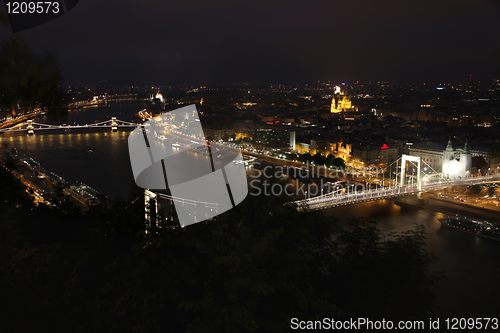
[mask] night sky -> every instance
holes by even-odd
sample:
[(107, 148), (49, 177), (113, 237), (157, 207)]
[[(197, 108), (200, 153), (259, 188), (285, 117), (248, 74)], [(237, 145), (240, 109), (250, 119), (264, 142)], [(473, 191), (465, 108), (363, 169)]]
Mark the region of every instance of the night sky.
[[(344, 82), (365, 81), (442, 81), (463, 80), (471, 74), (473, 78), (484, 80), (500, 76), (500, 1), (494, 0), (455, 1), (443, 0), (422, 1), (368, 0), (348, 1), (318, 0), (219, 1), (186, 0), (181, 1), (137, 0), (81, 0), (75, 8), (58, 19), (22, 32), (36, 53), (53, 52), (59, 60), (65, 81), (93, 82), (103, 80), (133, 84), (140, 81), (151, 81), (160, 84), (223, 84), (236, 82), (300, 84), (321, 81)], [(3, 28), (0, 37), (5, 38), (11, 33), (10, 28)]]

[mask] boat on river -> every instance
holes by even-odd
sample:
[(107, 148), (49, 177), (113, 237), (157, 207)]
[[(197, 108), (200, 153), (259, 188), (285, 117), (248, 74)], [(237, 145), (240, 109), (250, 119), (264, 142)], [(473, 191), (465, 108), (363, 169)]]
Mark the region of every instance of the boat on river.
[(473, 218), (470, 218), (457, 216), (455, 217), (450, 217), (438, 219), (442, 225), (448, 227), (464, 232), (476, 235), (482, 237), (495, 240), (500, 241), (500, 228), (489, 222)]

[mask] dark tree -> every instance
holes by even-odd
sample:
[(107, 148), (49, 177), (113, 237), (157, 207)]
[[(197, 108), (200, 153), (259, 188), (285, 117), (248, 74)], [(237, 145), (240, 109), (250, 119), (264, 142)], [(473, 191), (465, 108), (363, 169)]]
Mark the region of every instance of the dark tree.
[(62, 78), (59, 71), (58, 64), (54, 57), (49, 55), (42, 59), (35, 57), (32, 52), (25, 39), (21, 35), (17, 34), (1, 43), (0, 50), (0, 95), (0, 103), (14, 112), (23, 104), (30, 109), (38, 106), (45, 108), (53, 115), (61, 112), (63, 101), (63, 96), (59, 86)]
[(333, 166), (340, 168), (345, 169), (346, 167), (344, 159), (343, 159), (339, 157), (335, 158), (333, 162)]
[(96, 207), (83, 217), (31, 204), (24, 189), (8, 171), (0, 167), (0, 268), (2, 303), (12, 311), (0, 313), (3, 328), (7, 331), (156, 332), (161, 331), (184, 332), (280, 332), (289, 330), (291, 317), (319, 320), (325, 317), (339, 319), (365, 316), (371, 319), (428, 318), (432, 309), (432, 286), (439, 277), (428, 269), (434, 258), (425, 251), (424, 233), (421, 228), (384, 239), (374, 224), (353, 220), (345, 231), (338, 229), (335, 218), (325, 216), (320, 212), (299, 212), (282, 196), (248, 196), (240, 205), (213, 219), (182, 228), (178, 226), (160, 228), (148, 238), (144, 238), (144, 216), (143, 197), (138, 195), (132, 202), (114, 202), (110, 210)]

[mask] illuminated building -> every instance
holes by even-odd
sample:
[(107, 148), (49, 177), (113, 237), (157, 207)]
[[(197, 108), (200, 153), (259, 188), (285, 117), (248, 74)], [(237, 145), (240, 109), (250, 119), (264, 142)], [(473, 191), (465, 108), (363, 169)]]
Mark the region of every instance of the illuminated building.
[(237, 122), (233, 124), (234, 132), (236, 136), (236, 139), (242, 139), (247, 138), (252, 139), (253, 137), (253, 132), (255, 131), (255, 127), (254, 125), (250, 123), (241, 122)]
[(409, 155), (421, 157), (423, 162), (423, 168), (432, 168), (428, 172), (430, 173), (434, 171), (442, 174), (446, 178), (462, 178), (470, 176), (472, 168), (472, 156), (481, 156), (470, 151), (468, 146), (468, 142), (466, 142), (463, 149), (453, 149), (450, 137), (445, 149), (443, 151), (443, 146), (433, 142), (420, 142), (409, 148)]
[(340, 87), (336, 86), (332, 98), (332, 100), (330, 109), (331, 113), (336, 113), (354, 111), (358, 111), (358, 107), (353, 107), (350, 99), (346, 92), (341, 91)]
[(295, 151), (296, 137), (296, 132), (294, 131), (290, 131), (290, 141), (289, 145), (291, 150), (294, 151)]
[(161, 103), (162, 102), (163, 103), (164, 102), (163, 95), (159, 93), (157, 93), (153, 98), (153, 95), (150, 96), (150, 100), (153, 101), (155, 99), (159, 99)]
[(213, 140), (217, 140), (221, 139), (226, 135), (230, 137), (234, 135), (235, 135), (235, 129), (228, 126), (206, 126), (203, 128), (206, 137), (211, 139)]
[(344, 159), (345, 160), (347, 160), (351, 158), (352, 150), (352, 144), (344, 142), (339, 142), (335, 143), (335, 148), (334, 155), (335, 155)]
[(443, 153), (442, 173), (445, 178), (462, 178), (467, 176), (467, 173), (470, 173), (472, 165), (472, 156), (469, 150), (467, 140), (464, 147), (457, 160), (452, 145), (450, 137), (447, 147)]
[(443, 159), (443, 146), (435, 142), (426, 141), (424, 142), (416, 143), (409, 148), (409, 155), (414, 156), (421, 157), (423, 164), (423, 169), (427, 166), (440, 173), (442, 171)]
[(275, 128), (270, 126), (268, 127), (264, 127), (258, 128), (254, 131), (252, 136), (254, 143), (268, 145), (266, 144), (289, 146), (291, 137), (289, 129)]
[(379, 144), (364, 142), (358, 142), (357, 144), (353, 144), (352, 147), (351, 161), (355, 166), (360, 168), (367, 167), (385, 167), (389, 163), (398, 159), (399, 155), (399, 149), (398, 145), (394, 144)]

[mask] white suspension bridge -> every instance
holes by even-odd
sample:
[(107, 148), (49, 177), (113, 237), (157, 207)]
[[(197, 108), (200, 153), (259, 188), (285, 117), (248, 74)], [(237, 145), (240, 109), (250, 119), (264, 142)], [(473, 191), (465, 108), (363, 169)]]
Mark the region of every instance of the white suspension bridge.
[[(352, 204), (420, 193), (452, 186), (480, 184), (481, 183), (500, 182), (500, 178), (497, 174), (493, 176), (475, 177), (469, 177), (458, 179), (446, 179), (438, 172), (418, 157), (402, 155), (402, 157), (382, 170), (382, 175), (388, 171), (390, 178), (382, 177), (382, 187), (373, 189), (365, 188), (359, 192), (357, 188), (360, 184), (352, 184), (323, 195), (293, 202), (299, 211), (306, 211), (317, 210)], [(181, 202), (183, 206), (193, 214), (201, 214), (208, 209), (216, 211), (220, 209), (219, 205), (208, 202), (202, 202), (173, 197), (169, 195), (146, 189), (144, 193), (145, 205), (145, 215), (147, 230), (161, 225), (160, 218), (162, 207), (171, 206), (174, 200)], [(424, 170), (420, 169), (423, 163)]]
[(2, 129), (1, 128), (0, 133), (16, 132), (20, 132), (24, 131), (31, 135), (35, 133), (35, 131), (42, 131), (60, 129), (73, 129), (108, 128), (113, 131), (116, 131), (120, 128), (134, 128), (138, 126), (138, 123), (128, 122), (113, 117), (109, 120), (91, 124), (87, 124), (79, 125), (81, 124), (69, 125), (64, 124), (62, 125), (53, 125), (49, 124), (37, 123), (32, 120), (27, 120), (27, 121), (8, 128)]
[[(382, 187), (373, 189), (365, 188), (359, 191), (357, 190), (358, 184), (351, 184), (346, 187), (338, 189), (323, 195), (296, 201), (294, 203), (299, 211), (317, 210), (358, 203), (414, 194), (443, 188), (451, 186), (468, 185), (500, 181), (498, 174), (493, 176), (489, 175), (480, 177), (467, 177), (456, 179), (446, 179), (418, 156), (401, 155), (403, 156), (382, 170), (383, 176), (388, 170), (390, 178), (382, 180)], [(420, 170), (423, 163), (425, 165), (424, 170)], [(410, 167), (406, 166), (409, 161)], [(408, 177), (407, 168), (410, 173)], [(384, 186), (386, 182), (390, 185)], [(425, 172), (428, 168), (430, 172)], [(394, 174), (395, 178), (391, 178)]]

